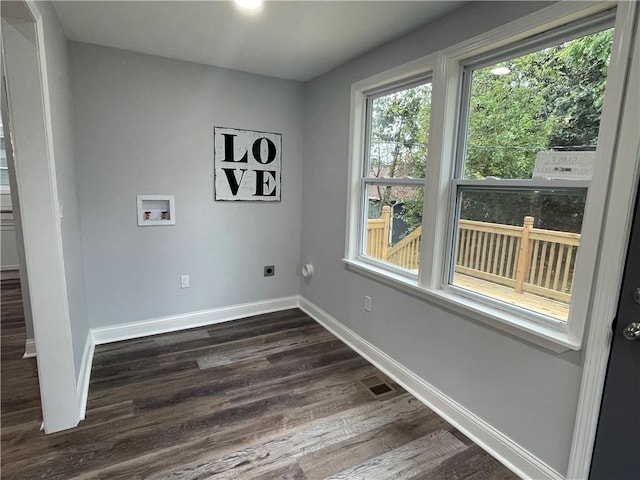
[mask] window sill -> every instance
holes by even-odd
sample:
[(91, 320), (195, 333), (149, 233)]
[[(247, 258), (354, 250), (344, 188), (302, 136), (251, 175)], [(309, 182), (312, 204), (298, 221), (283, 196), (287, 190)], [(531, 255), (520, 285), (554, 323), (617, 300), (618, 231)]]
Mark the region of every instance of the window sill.
[(343, 259), (344, 263), (354, 272), (363, 275), (424, 300), (431, 304), (442, 307), (471, 319), (484, 323), (519, 338), (557, 353), (561, 353), (571, 350), (577, 351), (581, 349), (581, 344), (571, 340), (566, 332), (557, 330), (512, 313), (485, 305), (443, 289), (434, 289), (430, 290), (420, 287), (414, 279), (390, 272), (385, 269), (356, 260)]

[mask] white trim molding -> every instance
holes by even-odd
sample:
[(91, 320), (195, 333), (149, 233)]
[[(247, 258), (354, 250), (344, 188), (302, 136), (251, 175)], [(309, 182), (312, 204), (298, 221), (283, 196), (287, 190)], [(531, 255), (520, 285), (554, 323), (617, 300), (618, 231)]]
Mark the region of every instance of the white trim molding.
[(27, 358), (34, 358), (37, 356), (36, 353), (36, 346), (35, 339), (31, 339), (27, 338), (25, 342), (25, 352), (22, 358), (24, 359)]
[(38, 372), (45, 432), (52, 433), (77, 426), (77, 400), (72, 338), (62, 241), (61, 216), (57, 186), (49, 83), (44, 22), (38, 2), (27, 0), (22, 3), (32, 20), (10, 19), (3, 10), (2, 45), (2, 65), (7, 96), (2, 103), (4, 122), (12, 133), (12, 141), (7, 143), (7, 157), (14, 160), (16, 192), (20, 200), (20, 222), (22, 226), (25, 257), (24, 267), (29, 279), (28, 285), (35, 339), (38, 353)]
[(77, 387), (78, 402), (79, 406), (78, 413), (79, 421), (85, 418), (90, 380), (90, 376), (95, 346), (103, 344), (155, 335), (222, 323), (238, 319), (295, 308), (299, 307), (299, 296), (284, 297), (222, 307), (134, 322), (105, 327), (94, 328), (89, 331), (85, 345)]
[(300, 297), (300, 304), (299, 308), (327, 329), (443, 418), (453, 425), (482, 448), (518, 475), (524, 478), (562, 480), (564, 476), (525, 449), (513, 440), (460, 404), (351, 330), (346, 327), (339, 321), (304, 297)]
[(91, 372), (95, 346), (93, 335), (91, 330), (88, 330), (86, 339), (77, 384), (78, 408), (79, 406), (78, 421), (84, 420), (85, 418)]
[(221, 323), (237, 319), (298, 307), (298, 296), (290, 296), (223, 307), (175, 315), (100, 328), (91, 329), (93, 340), (96, 345), (182, 330)]
[(629, 75), (618, 80), (627, 86), (620, 95), (625, 94), (624, 111), (615, 113), (621, 116), (619, 132), (613, 141), (616, 146), (610, 185), (611, 195), (603, 216), (603, 226), (599, 249), (607, 254), (605, 260), (601, 261), (594, 277), (595, 290), (604, 293), (594, 298), (591, 308), (591, 322), (588, 329), (583, 371), (567, 477), (572, 480), (588, 478), (594, 445), (612, 339), (611, 326), (616, 314), (619, 298), (619, 293), (626, 261), (628, 240), (630, 236), (633, 212), (640, 174), (640, 140), (638, 136), (638, 126), (640, 118), (640, 47), (638, 43), (640, 12), (637, 2), (621, 2), (618, 7), (619, 12), (617, 28), (622, 27), (625, 34), (618, 44), (617, 55), (626, 58), (633, 46), (632, 59), (628, 66)]

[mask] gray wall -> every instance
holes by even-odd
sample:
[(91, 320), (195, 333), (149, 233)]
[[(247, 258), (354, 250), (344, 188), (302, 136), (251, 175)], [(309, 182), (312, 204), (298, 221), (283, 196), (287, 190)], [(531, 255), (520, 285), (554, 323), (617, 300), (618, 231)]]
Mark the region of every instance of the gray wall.
[[(311, 281), (301, 281), (301, 294), (366, 339), (560, 472), (565, 474), (568, 461), (582, 369), (580, 353), (555, 354), (469, 319), (459, 317), (443, 309), (347, 270), (341, 260), (344, 255), (348, 164), (350, 87), (353, 82), (441, 49), (527, 14), (544, 5), (516, 2), (468, 4), (461, 10), (414, 33), (380, 48), (308, 83), (305, 90), (304, 164), (302, 222), (302, 261), (314, 263), (315, 273)], [(369, 314), (362, 309), (365, 294), (373, 298), (373, 312)]]
[[(88, 308), (91, 327), (100, 327), (225, 306), (298, 294), (301, 223), (300, 216), (302, 165), (302, 84), (118, 50), (71, 42), (74, 104), (75, 149), (84, 244)], [(283, 133), (282, 203), (213, 202), (213, 150), (212, 127), (222, 126)], [(176, 226), (137, 227), (136, 194), (175, 194)], [(276, 264), (276, 277), (263, 277), (263, 265)], [(180, 274), (191, 275), (191, 289), (180, 289)]]
[(56, 172), (57, 188), (63, 216), (62, 229), (63, 251), (73, 346), (75, 371), (78, 378), (86, 340), (89, 328), (83, 265), (83, 248), (77, 195), (73, 146), (71, 83), (67, 41), (52, 5), (48, 2), (38, 2), (43, 19), (48, 79), (49, 84)]

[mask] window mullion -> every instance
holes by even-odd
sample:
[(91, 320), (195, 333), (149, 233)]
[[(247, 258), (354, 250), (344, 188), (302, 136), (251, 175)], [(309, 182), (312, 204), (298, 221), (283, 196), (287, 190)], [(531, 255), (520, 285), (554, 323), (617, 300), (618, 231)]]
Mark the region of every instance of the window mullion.
[(368, 198), (367, 185), (365, 179), (361, 177), (360, 182), (360, 205), (358, 215), (359, 215), (358, 226), (357, 256), (361, 256), (365, 253), (367, 229), (367, 206)]
[(428, 172), (425, 184), (425, 189), (422, 226), (423, 230), (418, 283), (422, 288), (435, 289), (441, 287), (447, 247), (447, 233), (449, 229), (450, 208), (449, 195), (454, 165), (454, 150), (459, 84), (459, 62), (451, 60), (443, 54), (438, 54), (436, 61), (436, 66), (434, 70), (432, 104), (429, 137)]

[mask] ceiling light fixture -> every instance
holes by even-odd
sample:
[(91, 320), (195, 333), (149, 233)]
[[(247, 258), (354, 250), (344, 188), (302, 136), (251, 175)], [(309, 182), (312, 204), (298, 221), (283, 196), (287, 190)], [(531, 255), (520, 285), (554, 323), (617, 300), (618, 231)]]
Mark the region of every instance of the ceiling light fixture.
[(249, 10), (254, 10), (259, 9), (262, 5), (262, 0), (233, 0), (236, 5), (241, 8)]
[(510, 73), (511, 72), (509, 68), (505, 66), (499, 66), (501, 67), (496, 67), (490, 70), (491, 73), (495, 75), (505, 75)]

